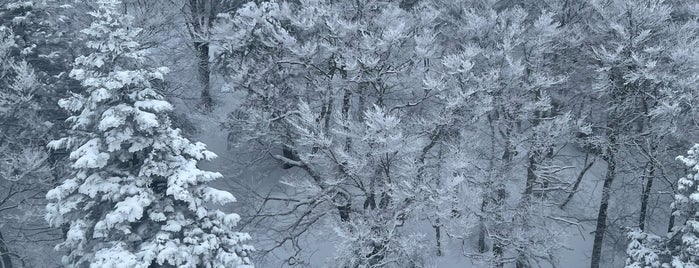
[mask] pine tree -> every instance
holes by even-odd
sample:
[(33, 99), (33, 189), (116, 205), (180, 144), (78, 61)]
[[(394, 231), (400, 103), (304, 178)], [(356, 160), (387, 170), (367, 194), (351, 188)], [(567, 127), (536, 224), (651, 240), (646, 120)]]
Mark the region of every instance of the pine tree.
[(242, 244), (249, 236), (234, 230), (239, 218), (238, 214), (229, 214), (207, 207), (207, 203), (225, 204), (236, 200), (230, 193), (209, 187), (205, 184), (223, 176), (219, 173), (200, 170), (197, 166), (198, 161), (211, 159), (217, 156), (200, 143), (194, 143), (183, 137), (179, 129), (173, 129), (168, 114), (173, 108), (153, 86), (152, 82), (163, 79), (167, 68), (146, 68), (144, 62), (148, 53), (134, 41), (140, 29), (130, 24), (131, 18), (119, 13), (120, 0), (99, 0), (95, 11), (88, 13), (94, 18), (90, 27), (82, 31), (87, 37), (86, 43), (91, 53), (77, 58), (70, 74), (72, 78), (80, 81), (85, 90), (60, 101), (60, 106), (75, 114), (67, 119), (72, 125), (71, 135), (48, 143), (51, 149), (68, 148), (74, 175), (46, 194), (49, 200), (47, 220), (53, 226), (69, 225), (64, 241), (55, 248), (68, 251), (62, 262), (69, 267), (190, 267), (251, 267), (248, 254), (252, 247)]
[(676, 158), (683, 162), (690, 171), (688, 175), (679, 179), (677, 191), (672, 205), (675, 215), (684, 219), (684, 224), (674, 228), (666, 238), (662, 238), (655, 235), (645, 233), (637, 228), (631, 231), (628, 236), (630, 240), (627, 250), (628, 257), (626, 263), (626, 268), (649, 267), (669, 267), (676, 268), (699, 267), (699, 144), (695, 144), (688, 152), (686, 156), (680, 156)]
[(687, 157), (679, 156), (678, 159), (684, 163), (691, 172), (686, 176), (681, 178), (678, 182), (678, 187), (672, 207), (676, 210), (675, 215), (686, 219), (684, 225), (676, 228), (668, 246), (672, 256), (672, 263), (673, 267), (699, 267), (699, 144), (695, 144), (688, 152)]
[(628, 256), (625, 267), (630, 268), (641, 268), (650, 267), (655, 268), (660, 267), (661, 261), (661, 257), (659, 256), (664, 240), (658, 236), (646, 233), (637, 228), (630, 231), (627, 236), (631, 240), (627, 248), (627, 254)]

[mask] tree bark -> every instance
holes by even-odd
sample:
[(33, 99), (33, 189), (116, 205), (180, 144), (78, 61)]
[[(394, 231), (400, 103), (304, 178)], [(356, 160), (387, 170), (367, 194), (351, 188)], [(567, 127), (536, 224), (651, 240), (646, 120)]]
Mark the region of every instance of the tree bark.
[(532, 267), (527, 259), (522, 257), (522, 255), (520, 255), (517, 259), (515, 263), (515, 267), (518, 268), (527, 268)]
[(604, 183), (603, 185), (602, 194), (597, 220), (591, 260), (591, 268), (600, 268), (601, 252), (605, 233), (607, 226), (608, 209), (610, 196), (611, 187), (615, 178), (616, 160), (615, 162), (616, 137), (614, 133), (609, 136), (610, 147), (612, 148), (607, 149), (607, 155), (604, 157), (608, 165)]
[[(537, 180), (536, 170), (539, 164), (540, 160), (541, 152), (541, 148), (535, 148), (535, 145), (532, 145), (529, 151), (528, 160), (527, 177), (525, 185), (525, 190), (523, 202), (528, 202), (531, 197), (534, 185)], [(530, 120), (533, 128), (534, 129), (541, 124), (542, 112), (537, 109), (534, 113), (534, 117)], [(534, 102), (540, 101), (541, 97), (541, 92), (538, 90), (534, 90)], [(535, 141), (537, 140), (538, 133), (533, 132), (531, 139)], [(526, 68), (527, 77), (529, 77), (531, 70), (528, 68)]]
[(337, 208), (340, 216), (341, 222), (349, 222), (351, 218), (350, 219), (351, 205), (349, 204), (345, 204), (347, 205), (339, 206)]
[(210, 73), (209, 50), (210, 47), (208, 38), (209, 34), (208, 29), (212, 26), (219, 7), (220, 2), (215, 0), (189, 0), (190, 21), (188, 22), (190, 30), (190, 35), (192, 38), (197, 60), (197, 71), (199, 79), (202, 85), (200, 96), (201, 105), (205, 110), (209, 110), (212, 106), (213, 102), (210, 91)]
[(537, 162), (538, 152), (534, 151), (529, 153), (531, 154), (530, 155), (528, 159), (527, 176), (525, 187), (524, 198), (528, 201), (531, 196), (533, 191), (533, 187), (536, 181), (537, 177), (535, 172), (538, 164)]
[(366, 92), (365, 87), (366, 87), (366, 83), (364, 82), (359, 84), (358, 100), (357, 117), (358, 121), (360, 122), (364, 122), (365, 115), (364, 114), (366, 107), (366, 95), (365, 97)]
[(494, 264), (494, 267), (499, 268), (503, 268), (504, 266), (504, 262), (503, 264), (502, 258), (504, 254), (504, 246), (501, 242), (497, 241), (494, 241), (493, 245), (493, 249), (494, 259), (496, 260)]
[(13, 268), (12, 261), (9, 250), (5, 242), (1, 232), (0, 233), (0, 264), (0, 268)]
[[(341, 110), (343, 119), (347, 122), (349, 122), (350, 118), (349, 112), (350, 108), (350, 99), (351, 101), (352, 94), (351, 89), (347, 88), (344, 93), (343, 99), (342, 112)], [(348, 135), (345, 140), (345, 151), (348, 152), (351, 146), (351, 139)], [(348, 133), (349, 133), (349, 127), (344, 125), (343, 129)]]
[(438, 217), (435, 222), (435, 225), (433, 226), (435, 230), (436, 248), (436, 255), (438, 256), (442, 256), (441, 241), (441, 225), (440, 220)]
[(673, 208), (670, 215), (667, 231), (669, 233), (671, 233), (674, 227), (675, 223), (675, 218), (674, 214), (676, 211), (677, 210)]
[(341, 205), (337, 205), (336, 207), (340, 216), (340, 218), (341, 222), (345, 223), (350, 222), (351, 218), (350, 214), (351, 212), (351, 201), (349, 195), (343, 192), (338, 191), (335, 198), (333, 199), (346, 203)]
[(485, 253), (487, 249), (486, 247), (485, 240), (485, 234), (486, 232), (484, 223), (481, 223), (480, 226), (478, 241), (478, 251), (481, 253)]
[(204, 41), (195, 41), (194, 45), (197, 55), (198, 64), (197, 65), (199, 79), (202, 85), (202, 87), (200, 95), (200, 99), (202, 107), (208, 110), (213, 106), (213, 102), (212, 97), (210, 91), (210, 73), (209, 50), (209, 43)]
[(652, 188), (654, 177), (655, 167), (652, 161), (648, 163), (649, 167), (647, 171), (648, 171), (646, 177), (645, 175), (646, 183), (642, 193), (641, 208), (639, 219), (639, 227), (641, 230), (645, 230), (645, 226), (648, 202)]

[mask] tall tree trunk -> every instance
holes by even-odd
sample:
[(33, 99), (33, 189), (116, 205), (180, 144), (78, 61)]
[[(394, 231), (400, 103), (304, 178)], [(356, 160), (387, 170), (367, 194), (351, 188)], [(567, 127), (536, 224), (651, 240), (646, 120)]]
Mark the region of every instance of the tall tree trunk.
[[(534, 185), (537, 183), (538, 178), (536, 171), (539, 165), (542, 160), (543, 148), (537, 148), (534, 144), (529, 148), (528, 158), (527, 175), (525, 185), (525, 190), (519, 205), (520, 208), (513, 219), (513, 222), (526, 232), (530, 229), (528, 222), (528, 212), (532, 198)], [(518, 250), (518, 254), (516, 262), (516, 268), (528, 268), (529, 264), (526, 254), (523, 250)], [(541, 118), (544, 116), (542, 111), (536, 110), (531, 120), (532, 128), (535, 128), (541, 124)], [(537, 89), (534, 93), (534, 101), (537, 102), (541, 100), (541, 92)], [(544, 182), (542, 191), (537, 194), (539, 197), (543, 197), (548, 184)], [(533, 132), (531, 139), (536, 141), (539, 133)], [(527, 67), (526, 72), (528, 78), (531, 72), (531, 70)], [(520, 212), (519, 216), (516, 215)]]
[(641, 208), (639, 219), (639, 227), (641, 230), (645, 230), (646, 214), (647, 212), (648, 202), (652, 188), (654, 178), (655, 166), (651, 160), (648, 164), (647, 174), (645, 175), (646, 183), (642, 193)]
[(0, 233), (0, 264), (0, 268), (12, 268), (12, 262), (9, 250), (5, 242), (1, 232)]
[(349, 204), (345, 204), (347, 205), (338, 206), (337, 208), (340, 216), (341, 222), (345, 222), (343, 223), (349, 222), (351, 218), (350, 219), (351, 205)]
[[(641, 209), (639, 217), (639, 226), (640, 230), (645, 230), (645, 224), (647, 216), (647, 211), (648, 203), (654, 180), (655, 167), (654, 156), (657, 143), (661, 138), (651, 135), (654, 139), (651, 141), (647, 141), (650, 147), (647, 153), (649, 159), (644, 170), (644, 174), (643, 178), (646, 183), (642, 190), (641, 205)], [(654, 104), (653, 100), (648, 99), (645, 96), (642, 100), (642, 105), (644, 116), (643, 120), (639, 120), (638, 133), (642, 134), (648, 125), (648, 129), (652, 131), (650, 127), (651, 117), (649, 111), (649, 103)]]
[[(525, 191), (518, 207), (517, 213), (522, 213), (518, 216), (516, 213), (513, 222), (524, 230), (528, 230), (530, 227), (528, 224), (528, 212), (533, 192), (533, 187), (537, 180), (537, 176), (535, 172), (537, 167), (539, 154), (536, 149), (532, 149), (528, 158), (527, 177), (525, 187)], [(518, 250), (517, 260), (515, 264), (516, 268), (527, 268), (529, 267), (526, 254), (523, 250)]]
[[(672, 208), (671, 211), (667, 229), (667, 232), (670, 233), (672, 232), (674, 227), (675, 227), (675, 222), (676, 218), (675, 217), (675, 213), (677, 210), (676, 208)], [(673, 189), (673, 194), (675, 194), (677, 189), (676, 190), (675, 185), (671, 185)], [(689, 171), (685, 167), (683, 174), (687, 174)]]
[(331, 119), (333, 112), (334, 98), (333, 94), (332, 89), (328, 88), (327, 98), (327, 102), (326, 103), (323, 107), (323, 109), (320, 116), (322, 119), (325, 133), (330, 133), (330, 125)]
[[(343, 96), (342, 115), (343, 119), (347, 122), (349, 122), (350, 118), (349, 112), (350, 108), (350, 102), (352, 95), (352, 91), (348, 88), (346, 88)], [(345, 140), (345, 148), (344, 148), (346, 152), (350, 150), (351, 144), (351, 139), (348, 135)], [(349, 128), (346, 124), (343, 128), (345, 131), (349, 133)]]
[(436, 248), (436, 255), (438, 256), (442, 256), (441, 241), (441, 223), (439, 218), (438, 217), (435, 221), (435, 225), (433, 226), (435, 230)]
[[(435, 223), (433, 226), (435, 230), (436, 248), (436, 256), (442, 256), (441, 231), (441, 224), (439, 212), (440, 208), (438, 205), (434, 208), (437, 212)], [(443, 148), (440, 144), (437, 159), (437, 167), (436, 174), (441, 174), (442, 170), (442, 164)], [(435, 179), (437, 189), (441, 189), (441, 177), (437, 176)], [(421, 158), (424, 165), (424, 159), (427, 151), (423, 150), (423, 156)], [(435, 134), (433, 140), (437, 140), (440, 134)], [(429, 146), (424, 148), (427, 149)]]
[(505, 131), (503, 135), (505, 138), (504, 153), (503, 151), (502, 159), (506, 162), (510, 162), (516, 154), (516, 149), (511, 138), (511, 133), (512, 131), (510, 126), (507, 126)]
[(525, 183), (524, 190), (524, 198), (528, 199), (530, 198), (532, 194), (532, 190), (534, 187), (534, 183), (536, 183), (536, 167), (538, 164), (536, 159), (538, 156), (538, 152), (535, 151), (529, 152), (529, 164), (527, 168), (527, 182)]
[(484, 253), (486, 252), (485, 235), (486, 232), (484, 223), (481, 223), (480, 226), (478, 241), (478, 250), (480, 253)]
[(671, 233), (674, 227), (675, 223), (675, 218), (674, 214), (676, 211), (677, 210), (673, 208), (670, 215), (667, 231), (669, 233)]
[(367, 91), (366, 88), (366, 82), (363, 82), (359, 84), (358, 100), (357, 117), (357, 118), (359, 122), (364, 122), (365, 115), (364, 114), (366, 107), (366, 97), (365, 95)]
[(616, 175), (615, 171), (616, 167), (615, 152), (616, 154), (616, 134), (612, 132), (608, 137), (610, 143), (606, 153), (605, 159), (607, 163), (607, 170), (604, 183), (603, 185), (602, 194), (597, 220), (591, 260), (591, 268), (600, 268), (601, 252), (603, 244), (603, 241), (607, 226), (608, 208), (609, 204), (611, 187)]
[(515, 266), (517, 268), (527, 268), (531, 267), (531, 265), (527, 259), (522, 257), (522, 255), (521, 255), (516, 259)]
[[(529, 151), (528, 159), (527, 176), (525, 187), (524, 198), (522, 201), (528, 203), (531, 197), (534, 185), (537, 180), (536, 170), (539, 164), (541, 153), (541, 148), (535, 148), (535, 145), (532, 145)], [(543, 115), (542, 111), (537, 110), (534, 112), (534, 116), (530, 121), (534, 129), (540, 125), (542, 116)], [(538, 90), (534, 90), (534, 102), (540, 101), (541, 97), (541, 92)], [(531, 139), (535, 141), (537, 140), (538, 133), (533, 132)], [(528, 68), (526, 68), (527, 77), (529, 77), (531, 70)]]
[(208, 110), (212, 107), (213, 103), (210, 91), (210, 80), (209, 43), (209, 29), (213, 24), (217, 11), (216, 9), (220, 3), (218, 0), (189, 0), (189, 7), (190, 17), (188, 23), (191, 38), (193, 39), (193, 43), (196, 54), (197, 62), (196, 66), (199, 80), (202, 85), (200, 96), (200, 101), (203, 108)]
[(197, 58), (198, 64), (197, 64), (199, 79), (202, 85), (202, 87), (200, 95), (200, 99), (202, 107), (208, 110), (213, 106), (213, 102), (212, 97), (210, 91), (210, 73), (209, 50), (209, 43), (205, 41), (195, 41), (194, 46), (197, 54)]
[(527, 201), (529, 200), (531, 196), (533, 191), (533, 187), (536, 182), (537, 177), (535, 172), (538, 164), (537, 158), (539, 153), (534, 151), (535, 152), (530, 152), (530, 155), (528, 159), (527, 176), (525, 186), (525, 190), (523, 198)]
[(350, 212), (351, 214), (351, 200), (349, 195), (343, 192), (338, 191), (333, 199), (345, 203), (344, 205), (337, 205), (336, 208), (337, 209), (340, 216), (341, 222), (346, 223), (350, 221), (351, 219)]
[(495, 261), (494, 266), (494, 267), (499, 268), (503, 268), (504, 266), (504, 262), (503, 264), (502, 258), (504, 254), (504, 245), (500, 242), (496, 240), (493, 244), (493, 252)]

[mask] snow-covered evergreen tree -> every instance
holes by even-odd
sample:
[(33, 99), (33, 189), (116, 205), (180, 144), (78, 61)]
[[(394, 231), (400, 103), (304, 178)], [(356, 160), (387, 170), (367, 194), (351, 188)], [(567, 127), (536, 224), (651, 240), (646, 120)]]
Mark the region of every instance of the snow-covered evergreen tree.
[(680, 217), (686, 220), (683, 225), (676, 228), (668, 246), (672, 256), (672, 263), (673, 267), (699, 267), (699, 144), (695, 144), (688, 152), (687, 156), (679, 156), (678, 159), (684, 163), (690, 171), (688, 175), (681, 178), (678, 182), (678, 187), (672, 207), (676, 210), (675, 215)]
[(683, 162), (690, 171), (688, 175), (679, 179), (677, 191), (672, 207), (676, 216), (684, 220), (684, 224), (678, 226), (665, 238), (661, 238), (655, 235), (645, 233), (637, 229), (632, 230), (628, 235), (630, 240), (627, 250), (628, 257), (626, 263), (626, 268), (651, 267), (669, 267), (676, 268), (699, 267), (699, 144), (695, 144), (688, 152), (686, 156), (680, 156), (676, 158)]
[(661, 237), (651, 234), (646, 233), (637, 228), (633, 228), (627, 235), (630, 240), (629, 244), (627, 247), (627, 255), (626, 268), (642, 268), (651, 267), (653, 268), (660, 267), (661, 261), (661, 254), (659, 254), (662, 250), (664, 241)]
[(72, 125), (72, 135), (49, 143), (50, 148), (69, 148), (74, 175), (46, 194), (49, 201), (47, 219), (52, 226), (69, 226), (64, 241), (56, 247), (68, 251), (62, 262), (68, 267), (247, 267), (252, 265), (247, 253), (253, 248), (242, 243), (250, 237), (234, 230), (240, 216), (207, 207), (209, 203), (224, 204), (236, 200), (231, 194), (207, 186), (207, 182), (223, 177), (219, 173), (200, 170), (197, 166), (198, 161), (211, 159), (217, 156), (200, 143), (194, 143), (183, 137), (179, 129), (173, 129), (167, 113), (173, 108), (154, 87), (153, 81), (162, 80), (167, 68), (145, 68), (147, 52), (134, 41), (140, 29), (130, 24), (131, 17), (119, 13), (120, 0), (98, 0), (96, 9), (90, 13), (94, 20), (88, 29), (83, 30), (90, 53), (77, 58), (70, 76), (81, 82), (85, 90), (60, 101), (60, 105), (75, 114), (67, 119)]

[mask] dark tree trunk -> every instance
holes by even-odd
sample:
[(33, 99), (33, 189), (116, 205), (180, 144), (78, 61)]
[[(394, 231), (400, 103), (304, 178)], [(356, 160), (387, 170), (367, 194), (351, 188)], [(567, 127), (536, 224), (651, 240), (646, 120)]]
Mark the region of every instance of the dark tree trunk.
[(351, 210), (351, 203), (350, 196), (343, 192), (341, 192), (337, 191), (335, 199), (334, 197), (334, 201), (340, 203), (344, 203), (344, 205), (337, 205), (336, 207), (340, 216), (341, 222), (345, 223), (350, 221), (351, 220), (350, 216)]
[[(646, 165), (643, 178), (646, 182), (644, 187), (642, 190), (641, 205), (641, 209), (639, 217), (639, 226), (640, 230), (645, 230), (645, 225), (647, 217), (647, 213), (648, 203), (654, 180), (655, 164), (653, 157), (657, 145), (655, 144), (661, 138), (655, 137), (655, 141), (649, 141), (650, 147), (647, 153), (649, 160)], [(651, 117), (649, 114), (649, 104), (655, 106), (655, 102), (652, 100), (645, 97), (642, 100), (642, 104), (643, 112), (646, 117), (638, 122), (638, 133), (644, 133), (646, 126), (650, 127)]]
[(669, 233), (671, 233), (674, 227), (675, 223), (675, 218), (674, 214), (676, 210), (676, 209), (673, 208), (670, 215), (667, 231)]
[(345, 204), (347, 205), (339, 206), (337, 208), (340, 216), (341, 222), (349, 222), (350, 220), (350, 214), (351, 208), (350, 204)]
[[(532, 194), (534, 185), (537, 181), (536, 169), (539, 164), (541, 153), (542, 148), (536, 148), (532, 145), (529, 152), (528, 158), (527, 177), (525, 185), (524, 199), (521, 201), (528, 203)], [(534, 118), (530, 119), (533, 129), (541, 124), (542, 112), (538, 110), (534, 112)], [(534, 93), (534, 102), (540, 101), (541, 97), (541, 92), (537, 89)], [(538, 133), (534, 132), (532, 138), (533, 140), (537, 140)], [(528, 67), (526, 70), (527, 78), (531, 71)]]
[(363, 208), (366, 209), (372, 209), (370, 210), (376, 209), (375, 195), (372, 191), (367, 197), (363, 205)]
[(365, 87), (366, 87), (366, 83), (360, 83), (359, 86), (358, 99), (357, 118), (359, 122), (364, 122), (364, 114), (366, 107), (366, 95), (365, 97), (366, 92)]
[(493, 252), (496, 262), (494, 263), (494, 267), (499, 268), (503, 268), (504, 266), (504, 262), (503, 264), (502, 259), (504, 252), (504, 244), (503, 246), (501, 242), (495, 241), (493, 244)]
[(527, 268), (531, 267), (531, 266), (528, 260), (520, 254), (515, 263), (515, 267), (518, 268)]
[(209, 110), (213, 106), (213, 102), (210, 91), (210, 73), (209, 50), (209, 43), (204, 41), (195, 41), (194, 45), (197, 55), (198, 64), (197, 65), (199, 79), (202, 85), (202, 89), (200, 95), (200, 100), (203, 108)]
[(639, 227), (641, 230), (645, 230), (646, 214), (647, 212), (648, 202), (652, 188), (654, 177), (655, 167), (653, 163), (649, 161), (648, 166), (647, 175), (645, 176), (646, 182), (645, 186), (642, 193), (641, 208), (639, 220)]
[(0, 233), (0, 264), (0, 268), (12, 268), (12, 261), (9, 250), (5, 242), (1, 232)]
[[(616, 162), (615, 161), (615, 148), (609, 148), (605, 157), (605, 159), (608, 165), (604, 183), (603, 185), (602, 194), (597, 220), (591, 260), (591, 268), (600, 268), (601, 252), (603, 244), (603, 241), (607, 226), (608, 209), (610, 196), (611, 187), (615, 177)], [(609, 135), (610, 147), (616, 147), (616, 138), (614, 134)]]
[(435, 230), (436, 248), (436, 255), (438, 256), (442, 256), (441, 243), (441, 225), (440, 220), (438, 217), (435, 222), (435, 225), (433, 226)]
[(329, 96), (328, 98), (327, 105), (325, 105), (325, 108), (321, 114), (321, 118), (323, 118), (324, 122), (324, 131), (326, 131), (326, 133), (330, 133), (330, 124), (333, 111), (334, 100), (332, 95), (329, 91)]
[(531, 196), (533, 191), (533, 187), (536, 182), (537, 177), (535, 172), (538, 164), (537, 161), (538, 153), (534, 152), (531, 152), (529, 157), (528, 159), (527, 176), (524, 195), (525, 200), (529, 200)]
[[(538, 177), (536, 173), (538, 167), (542, 160), (542, 155), (544, 155), (545, 149), (536, 147), (535, 142), (529, 150), (527, 172), (524, 194), (520, 202), (520, 208), (518, 211), (521, 213), (519, 218), (521, 219), (519, 226), (525, 230), (529, 229), (527, 215), (532, 196), (534, 194), (533, 189), (538, 180)], [(529, 267), (526, 254), (522, 250), (518, 250), (518, 255), (515, 264), (516, 268), (525, 268)], [(536, 127), (540, 125), (544, 112), (538, 110), (534, 112), (534, 117), (530, 120), (532, 127)], [(542, 189), (535, 194), (539, 197), (544, 197), (548, 186), (548, 181), (542, 181)], [(537, 89), (534, 93), (534, 101), (541, 101), (541, 92)], [(531, 138), (535, 141), (537, 140), (538, 133), (534, 132)], [(526, 71), (528, 77), (531, 69), (527, 68)], [(513, 221), (517, 221), (516, 217)]]
[(510, 132), (509, 126), (506, 132), (506, 137), (503, 155), (502, 156), (502, 160), (508, 162), (512, 161), (513, 157), (517, 154), (516, 152), (513, 144), (509, 137), (510, 137)]
[[(350, 118), (349, 114), (350, 106), (350, 102), (352, 94), (351, 90), (349, 89), (345, 89), (345, 92), (343, 98), (342, 113), (343, 119), (347, 122), (349, 122)], [(345, 151), (349, 151), (349, 150), (351, 146), (351, 139), (350, 137), (346, 137), (345, 144)], [(345, 125), (344, 130), (349, 133), (349, 127)]]
[[(435, 223), (433, 226), (435, 230), (436, 250), (436, 256), (442, 256), (441, 233), (441, 225), (440, 216), (436, 215)], [(441, 162), (443, 158), (443, 149), (441, 145), (439, 148), (437, 162), (438, 160), (437, 169), (437, 174), (441, 173), (442, 169)], [(437, 189), (441, 189), (441, 178), (435, 178)], [(429, 146), (424, 148), (428, 150), (423, 150), (423, 155), (426, 155), (430, 147)], [(440, 207), (436, 206), (434, 211), (440, 211)], [(422, 161), (424, 164), (424, 157), (422, 157)], [(438, 138), (436, 135), (434, 139)]]
[(213, 102), (210, 91), (210, 69), (209, 54), (210, 46), (208, 38), (210, 33), (208, 29), (211, 28), (218, 12), (221, 7), (222, 1), (214, 0), (189, 0), (190, 21), (188, 23), (191, 38), (193, 39), (193, 43), (197, 59), (197, 73), (202, 86), (200, 94), (200, 99), (201, 105), (205, 110), (209, 110), (213, 106)]
[(381, 198), (379, 204), (379, 208), (384, 209), (385, 209), (388, 207), (391, 202), (391, 198), (390, 194), (384, 191), (384, 192), (381, 193)]
[(485, 234), (486, 232), (485, 227), (483, 223), (481, 223), (479, 232), (478, 243), (478, 251), (481, 253), (485, 253), (487, 250), (485, 240)]

